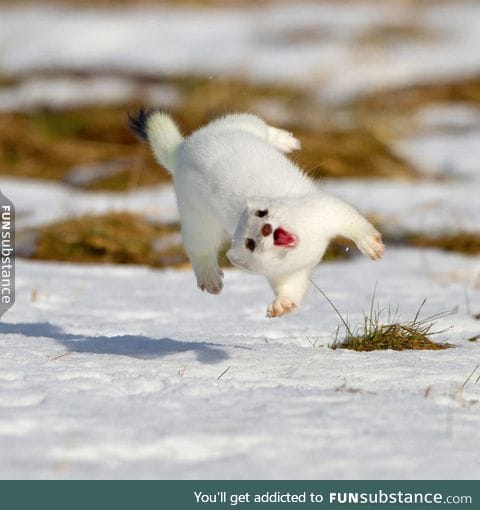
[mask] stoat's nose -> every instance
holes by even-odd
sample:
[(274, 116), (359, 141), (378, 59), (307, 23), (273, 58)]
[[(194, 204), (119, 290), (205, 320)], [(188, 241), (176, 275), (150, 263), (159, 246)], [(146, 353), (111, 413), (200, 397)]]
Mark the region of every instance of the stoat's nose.
[(273, 230), (271, 224), (267, 223), (265, 224), (264, 224), (261, 230), (262, 235), (265, 237), (271, 235)]

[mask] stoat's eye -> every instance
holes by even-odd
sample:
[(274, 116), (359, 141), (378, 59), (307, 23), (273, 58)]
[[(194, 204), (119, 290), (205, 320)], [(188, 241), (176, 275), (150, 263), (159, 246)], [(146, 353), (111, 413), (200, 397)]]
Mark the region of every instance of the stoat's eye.
[(250, 238), (249, 238), (245, 240), (245, 247), (249, 250), (253, 252), (255, 250), (256, 244), (254, 240)]
[(263, 217), (267, 215), (268, 214), (268, 210), (264, 209), (266, 210), (257, 210), (255, 213), (256, 216), (259, 217)]

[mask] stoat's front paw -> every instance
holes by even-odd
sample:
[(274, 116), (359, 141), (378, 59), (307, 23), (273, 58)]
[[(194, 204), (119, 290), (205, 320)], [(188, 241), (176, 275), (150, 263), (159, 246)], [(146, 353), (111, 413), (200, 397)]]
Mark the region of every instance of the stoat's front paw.
[(269, 318), (279, 317), (291, 312), (297, 308), (296, 304), (288, 298), (282, 297), (277, 297), (269, 306), (267, 310), (266, 317)]
[(199, 288), (203, 291), (213, 294), (219, 294), (223, 287), (223, 271), (218, 267), (208, 267), (202, 269), (200, 273), (197, 276), (197, 284)]
[(301, 144), (299, 140), (295, 138), (292, 134), (284, 130), (272, 127), (269, 127), (269, 142), (276, 147), (281, 151), (285, 153), (289, 153), (293, 151), (301, 148)]
[(384, 249), (384, 245), (380, 233), (374, 231), (361, 237), (356, 244), (362, 253), (367, 256), (374, 260), (380, 259), (383, 255)]

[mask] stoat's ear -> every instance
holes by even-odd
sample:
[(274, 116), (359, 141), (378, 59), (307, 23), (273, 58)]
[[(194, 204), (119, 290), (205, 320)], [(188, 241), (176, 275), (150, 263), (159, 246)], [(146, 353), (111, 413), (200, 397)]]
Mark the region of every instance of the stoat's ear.
[(274, 241), (274, 245), (283, 247), (287, 247), (292, 248), (296, 246), (298, 241), (296, 236), (279, 226), (273, 233)]

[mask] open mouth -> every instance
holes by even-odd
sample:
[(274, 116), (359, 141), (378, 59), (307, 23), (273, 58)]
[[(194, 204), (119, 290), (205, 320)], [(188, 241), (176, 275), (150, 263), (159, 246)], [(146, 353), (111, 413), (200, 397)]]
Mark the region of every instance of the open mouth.
[(273, 234), (274, 241), (274, 245), (278, 246), (287, 247), (296, 247), (297, 239), (295, 235), (280, 227), (278, 227)]

